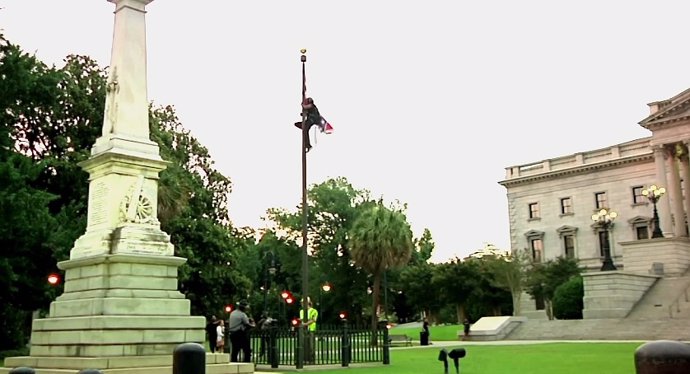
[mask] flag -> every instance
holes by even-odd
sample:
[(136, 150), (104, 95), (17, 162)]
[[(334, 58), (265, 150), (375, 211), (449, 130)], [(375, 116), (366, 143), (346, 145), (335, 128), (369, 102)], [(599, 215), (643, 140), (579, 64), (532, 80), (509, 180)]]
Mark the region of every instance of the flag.
[(333, 127), (325, 118), (321, 117), (321, 122), (319, 125), (320, 131), (323, 133), (329, 134), (333, 133), (334, 129)]

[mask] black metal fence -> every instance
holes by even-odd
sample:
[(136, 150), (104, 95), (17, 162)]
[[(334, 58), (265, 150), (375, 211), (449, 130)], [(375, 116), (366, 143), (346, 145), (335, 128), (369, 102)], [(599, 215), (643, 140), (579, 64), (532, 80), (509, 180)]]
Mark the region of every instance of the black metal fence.
[[(352, 329), (345, 323), (341, 326), (321, 328), (315, 331), (307, 332), (305, 339), (305, 358), (304, 365), (340, 365), (345, 367), (352, 363), (366, 363), (381, 362), (389, 365), (389, 351), (388, 330), (385, 325), (381, 326), (374, 332), (365, 328)], [(250, 336), (252, 355), (252, 361), (258, 365), (265, 365), (275, 368), (282, 366), (297, 366), (298, 346), (298, 330), (278, 327), (271, 327), (264, 329), (251, 330)]]

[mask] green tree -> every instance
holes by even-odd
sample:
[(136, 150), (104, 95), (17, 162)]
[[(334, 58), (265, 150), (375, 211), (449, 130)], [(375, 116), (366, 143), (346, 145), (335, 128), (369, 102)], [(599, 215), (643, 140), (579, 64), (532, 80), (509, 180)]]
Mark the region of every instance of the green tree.
[(427, 228), (425, 228), (422, 234), (421, 238), (415, 238), (414, 243), (414, 250), (412, 253), (410, 260), (410, 265), (416, 265), (428, 262), (431, 257), (433, 251), (435, 246), (430, 230)]
[(511, 293), (512, 303), (513, 315), (517, 316), (520, 312), (520, 308), (521, 296), (527, 280), (527, 273), (528, 259), (525, 252), (515, 251), (508, 256), (486, 256), (482, 258), (483, 264), (492, 275), (492, 284), (496, 287), (509, 291)]
[(552, 302), (556, 288), (570, 279), (570, 278), (581, 274), (581, 269), (579, 268), (577, 259), (567, 258), (560, 256), (555, 259), (540, 263), (532, 263), (528, 269), (527, 292), (536, 298), (543, 298), (548, 319), (554, 319)]
[(441, 264), (436, 267), (432, 279), (432, 285), (439, 293), (443, 301), (447, 304), (454, 304), (456, 311), (457, 323), (461, 324), (467, 316), (466, 305), (474, 293), (479, 289), (481, 276), (479, 267), (477, 263), (472, 261), (464, 261), (457, 258), (449, 262)]
[(554, 293), (553, 302), (554, 317), (558, 319), (582, 319), (584, 289), (583, 284), (583, 280), (581, 276), (572, 276), (569, 280), (557, 287)]
[(405, 295), (409, 306), (415, 310), (423, 312), (429, 319), (430, 322), (439, 322), (436, 316), (443, 305), (439, 292), (432, 284), (432, 279), (434, 272), (435, 264), (429, 263), (422, 263), (422, 264), (407, 266), (401, 270), (399, 279), (400, 287)]
[(159, 144), (161, 156), (172, 164), (161, 173), (160, 197), (162, 208), (161, 228), (170, 234), (176, 254), (189, 260), (179, 269), (180, 290), (192, 301), (192, 314), (218, 314), (228, 302), (246, 298), (252, 288), (251, 276), (243, 273), (242, 264), (237, 259), (253, 249), (253, 231), (234, 228), (229, 221), (227, 213), (227, 200), (231, 190), (231, 181), (216, 169), (208, 150), (180, 123), (172, 105), (152, 109), (150, 121), (151, 138)]
[(376, 311), (378, 311), (380, 290), (383, 273), (389, 269), (403, 266), (409, 261), (413, 247), (411, 230), (404, 213), (396, 208), (387, 208), (380, 202), (375, 206), (371, 207), (359, 215), (354, 223), (350, 233), (350, 246), (354, 262), (373, 276), (372, 309), (372, 331), (376, 331), (377, 319)]
[(0, 163), (0, 214), (3, 218), (3, 223), (0, 227), (0, 248), (2, 252), (0, 259), (0, 331), (0, 350), (19, 347), (26, 342), (30, 312), (45, 305), (52, 294), (45, 277), (56, 267), (52, 249), (49, 244), (58, 225), (50, 211), (50, 204), (58, 197), (40, 189), (40, 177), (45, 165), (34, 162), (27, 151), (23, 154), (15, 152), (15, 146), (22, 146), (14, 141), (18, 130), (52, 108), (56, 103), (55, 97), (59, 75), (32, 56), (23, 52), (0, 35), (0, 108)]
[[(318, 295), (322, 284), (328, 282), (333, 288), (326, 297), (322, 298), (322, 309), (326, 308), (332, 313), (322, 313), (319, 317), (322, 322), (336, 322), (338, 311), (346, 311), (354, 323), (360, 323), (364, 309), (363, 303), (365, 299), (368, 280), (365, 272), (354, 266), (349, 243), (349, 232), (356, 218), (361, 212), (374, 203), (370, 200), (368, 191), (355, 188), (344, 178), (340, 177), (327, 180), (321, 183), (310, 186), (308, 193), (308, 233), (310, 251), (309, 262), (310, 286), (309, 295)], [(283, 239), (295, 248), (300, 248), (302, 229), (302, 212), (299, 206), (295, 211), (275, 208), (269, 209), (267, 213), (268, 219), (276, 223), (278, 227), (285, 235)], [(289, 257), (295, 260), (297, 267), (293, 275), (297, 280), (301, 279), (301, 249)], [(301, 290), (301, 285), (295, 289)]]

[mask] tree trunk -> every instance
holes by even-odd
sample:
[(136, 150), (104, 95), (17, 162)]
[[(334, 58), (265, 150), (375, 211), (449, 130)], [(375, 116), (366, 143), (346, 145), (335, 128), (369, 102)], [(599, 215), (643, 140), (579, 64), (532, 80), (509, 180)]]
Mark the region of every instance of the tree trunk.
[(463, 324), (464, 321), (466, 317), (465, 307), (464, 304), (456, 304), (456, 313), (458, 321), (458, 324)]
[(554, 319), (553, 312), (553, 305), (550, 299), (545, 299), (545, 309), (547, 316), (549, 320), (553, 320)]
[(522, 291), (520, 290), (514, 291), (516, 290), (511, 290), (512, 301), (513, 311), (513, 316), (517, 316), (521, 313), (520, 307)]

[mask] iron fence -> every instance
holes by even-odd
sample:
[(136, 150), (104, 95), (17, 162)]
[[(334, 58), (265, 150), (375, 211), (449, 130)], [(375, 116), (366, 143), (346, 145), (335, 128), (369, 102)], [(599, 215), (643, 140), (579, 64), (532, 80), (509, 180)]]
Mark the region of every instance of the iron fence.
[[(381, 362), (389, 365), (389, 351), (388, 330), (383, 324), (375, 332), (365, 328), (352, 329), (345, 323), (339, 327), (332, 326), (308, 332), (305, 337), (305, 358), (304, 365), (340, 365), (345, 367), (352, 363), (366, 363)], [(265, 328), (250, 331), (250, 338), (253, 362), (258, 365), (265, 365), (275, 368), (282, 366), (297, 366), (298, 346), (298, 330), (278, 327)]]

